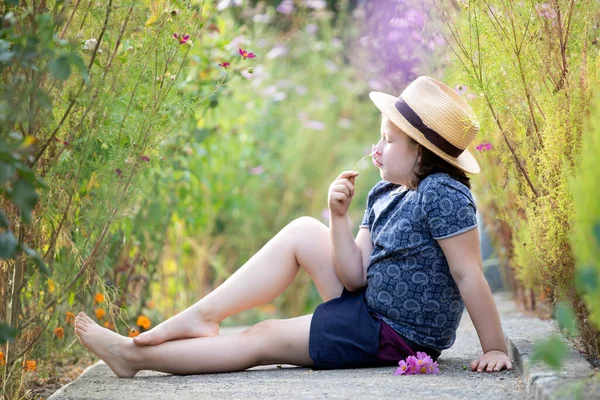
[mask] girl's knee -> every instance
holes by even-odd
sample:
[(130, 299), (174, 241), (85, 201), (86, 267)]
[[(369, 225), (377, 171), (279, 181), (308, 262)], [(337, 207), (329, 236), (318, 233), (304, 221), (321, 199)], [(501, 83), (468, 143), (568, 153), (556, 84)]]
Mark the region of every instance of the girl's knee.
[(260, 337), (264, 337), (268, 335), (273, 329), (273, 320), (264, 320), (255, 324), (249, 328), (243, 331), (242, 333), (247, 336)]
[(277, 340), (276, 335), (276, 328), (277, 320), (265, 320), (255, 324), (241, 333), (244, 338), (247, 342), (247, 346), (254, 349), (255, 362), (259, 365), (262, 365), (266, 360), (270, 360), (273, 356), (271, 351), (273, 342)]
[(307, 216), (302, 216), (292, 221), (289, 225), (295, 227), (293, 228), (299, 229), (304, 231), (327, 228), (321, 221), (320, 221), (313, 217)]

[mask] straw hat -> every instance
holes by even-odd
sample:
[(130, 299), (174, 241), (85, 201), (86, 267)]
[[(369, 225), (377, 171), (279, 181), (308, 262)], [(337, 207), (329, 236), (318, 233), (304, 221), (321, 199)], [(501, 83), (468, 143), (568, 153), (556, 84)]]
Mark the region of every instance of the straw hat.
[(379, 92), (370, 92), (369, 96), (378, 109), (395, 125), (419, 143), (449, 163), (470, 174), (477, 174), (481, 171), (475, 158), (467, 148), (476, 136), (479, 130), (479, 125), (475, 113), (467, 102), (456, 91), (440, 81), (427, 76), (420, 76), (408, 85), (399, 97)]

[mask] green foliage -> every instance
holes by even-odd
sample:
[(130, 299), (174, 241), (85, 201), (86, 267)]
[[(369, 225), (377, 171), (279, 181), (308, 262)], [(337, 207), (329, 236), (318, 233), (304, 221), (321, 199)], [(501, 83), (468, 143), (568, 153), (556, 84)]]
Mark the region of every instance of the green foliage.
[(575, 207), (572, 223), (571, 242), (577, 262), (576, 287), (583, 296), (590, 311), (590, 318), (600, 330), (600, 287), (599, 283), (600, 267), (600, 201), (600, 172), (597, 166), (597, 159), (600, 149), (600, 101), (596, 95), (591, 105), (591, 112), (590, 117), (583, 132), (581, 156), (569, 181)]
[[(592, 358), (600, 352), (599, 343), (593, 339), (597, 334), (597, 329), (587, 325), (587, 314), (580, 306), (575, 290), (576, 250), (571, 239), (573, 229), (580, 231), (581, 238), (591, 238), (590, 224), (598, 218), (592, 215), (597, 210), (598, 176), (577, 166), (581, 157), (588, 158), (586, 169), (594, 172), (590, 136), (599, 136), (583, 128), (589, 114), (593, 87), (598, 86), (598, 54), (593, 45), (596, 34), (592, 20), (600, 15), (600, 5), (596, 2), (574, 2), (570, 0), (559, 0), (546, 8), (532, 2), (468, 2), (459, 13), (447, 12), (446, 24), (458, 42), (454, 44), (455, 60), (465, 84), (474, 95), (472, 103), (481, 123), (481, 135), (477, 141), (493, 143), (493, 150), (477, 154), (483, 172), (477, 179), (475, 190), (486, 221), (491, 225), (500, 222), (500, 229), (492, 233), (497, 248), (503, 247), (507, 253), (498, 252), (514, 272), (519, 290), (531, 293), (529, 305), (546, 301), (553, 305), (560, 300), (568, 302), (574, 307), (580, 330)], [(581, 265), (596, 265), (590, 251), (586, 249)], [(597, 310), (596, 300), (587, 295), (587, 305)], [(569, 185), (570, 176), (575, 176), (576, 185)], [(556, 311), (559, 317), (567, 311), (560, 308)], [(573, 216), (578, 213), (586, 215), (573, 220)], [(591, 277), (589, 267), (583, 274)], [(586, 287), (595, 286), (593, 278)]]
[(563, 362), (568, 352), (568, 347), (560, 335), (555, 334), (546, 339), (536, 342), (532, 351), (529, 361), (533, 364), (540, 362), (544, 363), (555, 370), (560, 370)]
[(5, 343), (11, 340), (14, 340), (18, 332), (18, 330), (4, 323), (0, 323), (0, 345)]

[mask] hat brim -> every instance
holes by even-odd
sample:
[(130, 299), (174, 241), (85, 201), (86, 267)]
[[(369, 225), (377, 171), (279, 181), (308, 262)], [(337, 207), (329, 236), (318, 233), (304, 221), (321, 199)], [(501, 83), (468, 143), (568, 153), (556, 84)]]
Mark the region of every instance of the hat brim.
[(480, 173), (480, 167), (476, 159), (470, 151), (466, 149), (457, 157), (450, 156), (428, 141), (422, 133), (411, 125), (396, 108), (395, 104), (398, 98), (388, 94), (380, 92), (370, 92), (369, 96), (375, 105), (387, 118), (404, 132), (414, 139), (420, 144), (440, 157), (449, 163), (459, 168), (465, 172), (471, 174), (476, 174)]

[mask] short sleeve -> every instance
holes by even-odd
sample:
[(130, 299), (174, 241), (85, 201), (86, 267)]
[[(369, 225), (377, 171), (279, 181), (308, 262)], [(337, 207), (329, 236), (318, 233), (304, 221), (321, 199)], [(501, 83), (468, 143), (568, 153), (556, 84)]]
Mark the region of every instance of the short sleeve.
[(477, 226), (476, 207), (474, 200), (468, 188), (461, 183), (453, 179), (449, 178), (448, 179), (438, 180), (430, 184), (423, 194), (423, 206), (426, 216), (426, 225), (435, 240), (452, 237), (468, 231)]

